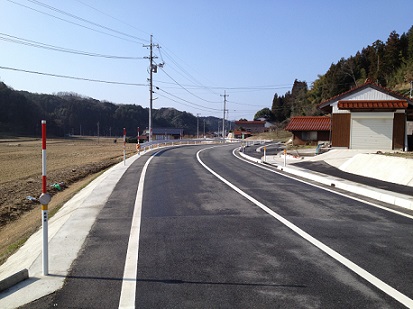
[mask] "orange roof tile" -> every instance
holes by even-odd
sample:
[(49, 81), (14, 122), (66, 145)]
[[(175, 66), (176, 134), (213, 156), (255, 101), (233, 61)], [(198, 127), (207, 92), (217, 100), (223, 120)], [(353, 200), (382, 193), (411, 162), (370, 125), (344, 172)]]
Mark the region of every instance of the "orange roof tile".
[(338, 102), (338, 108), (341, 109), (406, 109), (408, 106), (407, 100), (342, 100)]
[(285, 130), (290, 131), (329, 131), (331, 126), (331, 122), (330, 117), (324, 116), (295, 116), (297, 117), (292, 117), (290, 121)]
[(247, 124), (254, 125), (265, 125), (265, 121), (235, 121), (235, 124), (245, 124), (249, 125)]
[(349, 95), (363, 90), (369, 87), (370, 87), (377, 90), (392, 96), (396, 99), (404, 100), (410, 104), (413, 104), (412, 100), (398, 93), (387, 88), (381, 86), (371, 81), (367, 81), (367, 82), (361, 85), (351, 89), (347, 91), (332, 97), (318, 104), (317, 107), (318, 109), (322, 110), (329, 107), (329, 104), (339, 100), (340, 98), (344, 98)]

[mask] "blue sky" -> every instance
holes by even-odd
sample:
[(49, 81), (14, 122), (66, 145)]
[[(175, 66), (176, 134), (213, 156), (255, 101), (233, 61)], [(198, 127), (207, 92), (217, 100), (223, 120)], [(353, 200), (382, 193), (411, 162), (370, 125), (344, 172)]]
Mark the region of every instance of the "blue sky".
[[(393, 29), (400, 34), (407, 32), (412, 25), (413, 0), (342, 1), (304, 0), (287, 1), (275, 0), (174, 0), (145, 1), (119, 0), (69, 0), (61, 1), (39, 0), (0, 0), (0, 80), (15, 89), (39, 93), (76, 92), (81, 95), (111, 102), (149, 106), (148, 71), (148, 49), (142, 46), (149, 43), (150, 34), (161, 49), (155, 48), (156, 63), (166, 62), (154, 76), (155, 94), (153, 108), (171, 107), (197, 115), (222, 117), (224, 89), (227, 94), (227, 107), (230, 120), (245, 118), (251, 120), (258, 110), (271, 106), (274, 93), (281, 95), (290, 90), (295, 79), (306, 81), (309, 85), (342, 57), (347, 58), (378, 39), (385, 42)], [(81, 55), (28, 46), (10, 41), (17, 38), (72, 50), (94, 54), (138, 58), (134, 59), (116, 59)], [(53, 77), (11, 70), (7, 68), (105, 81), (111, 81), (137, 85), (120, 85)]]

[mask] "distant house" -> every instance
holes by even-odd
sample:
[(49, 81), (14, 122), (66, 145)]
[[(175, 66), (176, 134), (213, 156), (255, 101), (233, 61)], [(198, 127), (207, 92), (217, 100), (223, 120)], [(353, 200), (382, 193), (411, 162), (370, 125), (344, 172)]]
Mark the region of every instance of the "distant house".
[[(152, 140), (162, 140), (181, 139), (184, 133), (183, 129), (179, 128), (152, 128)], [(143, 136), (144, 136), (147, 141), (149, 137), (149, 130), (147, 129), (143, 131)]]
[(330, 117), (326, 116), (295, 116), (297, 117), (292, 117), (290, 121), (285, 130), (290, 131), (293, 135), (293, 145), (317, 145), (318, 142), (323, 141), (329, 141), (330, 137), (331, 123)]
[(233, 132), (234, 138), (240, 138), (238, 139), (245, 138), (252, 136), (252, 134), (248, 132), (240, 130), (234, 130)]
[(332, 147), (345, 147), (351, 149), (371, 149), (384, 150), (407, 149), (409, 139), (413, 140), (407, 129), (410, 121), (413, 121), (413, 101), (397, 93), (371, 82), (367, 83), (331, 98), (319, 104), (318, 108), (326, 113), (331, 113), (331, 143)]
[(274, 126), (275, 126), (275, 124), (268, 121), (267, 120), (266, 118), (259, 118), (254, 120), (260, 121), (264, 121), (265, 123), (265, 125), (264, 125), (266, 129), (268, 129)]
[(266, 122), (264, 121), (235, 121), (235, 130), (238, 131), (246, 132), (251, 133), (261, 133), (266, 131), (267, 130), (265, 126)]

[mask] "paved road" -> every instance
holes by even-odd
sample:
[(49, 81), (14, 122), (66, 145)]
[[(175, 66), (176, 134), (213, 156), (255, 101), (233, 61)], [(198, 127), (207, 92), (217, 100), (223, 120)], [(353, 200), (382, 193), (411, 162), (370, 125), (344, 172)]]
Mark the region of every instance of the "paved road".
[[(136, 308), (390, 308), (404, 308), (399, 302), (362, 277), (375, 276), (375, 280), (389, 285), (391, 294), (400, 299), (404, 295), (413, 299), (413, 247), (411, 240), (413, 236), (412, 219), (394, 214), (284, 177), (235, 158), (232, 153), (233, 146), (220, 146), (210, 149), (206, 146), (188, 146), (163, 150), (153, 158), (147, 169), (143, 194), (136, 285)], [(148, 155), (136, 161), (127, 171), (99, 216), (62, 290), (25, 308), (115, 308), (119, 306), (128, 241), (139, 178)], [(224, 177), (228, 184), (219, 179), (206, 168)], [(346, 266), (329, 255), (344, 259)], [(198, 154), (205, 167), (197, 159), (198, 150), (206, 148)], [(357, 265), (348, 264), (346, 258)], [(134, 283), (135, 278), (126, 278)]]

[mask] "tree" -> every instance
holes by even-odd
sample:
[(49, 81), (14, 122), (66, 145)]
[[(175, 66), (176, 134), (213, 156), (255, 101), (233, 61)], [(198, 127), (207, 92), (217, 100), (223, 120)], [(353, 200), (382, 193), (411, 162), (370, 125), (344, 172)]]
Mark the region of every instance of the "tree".
[(353, 86), (357, 86), (357, 81), (359, 74), (359, 72), (357, 67), (356, 58), (354, 57), (350, 57), (350, 58), (344, 61), (343, 62), (341, 68), (344, 74), (347, 75), (348, 78), (350, 78), (353, 84)]
[(264, 118), (268, 121), (273, 121), (275, 118), (274, 114), (272, 112), (269, 108), (263, 108), (255, 114), (254, 119)]
[(399, 36), (394, 30), (390, 35), (384, 47), (384, 50), (382, 68), (383, 73), (386, 80), (386, 85), (388, 84), (392, 74), (400, 67), (401, 61), (401, 56), (400, 41)]
[(275, 121), (280, 123), (287, 119), (285, 107), (285, 97), (283, 96), (279, 97), (277, 93), (275, 93), (272, 104), (272, 106), (271, 110), (274, 116), (274, 119)]
[(294, 82), (291, 93), (291, 95), (288, 99), (288, 102), (291, 107), (291, 113), (293, 116), (298, 115), (307, 115), (309, 114), (311, 109), (307, 95), (308, 87), (306, 82), (304, 81), (298, 81), (297, 78)]
[(406, 35), (407, 39), (407, 60), (412, 61), (413, 61), (413, 25), (409, 30)]

